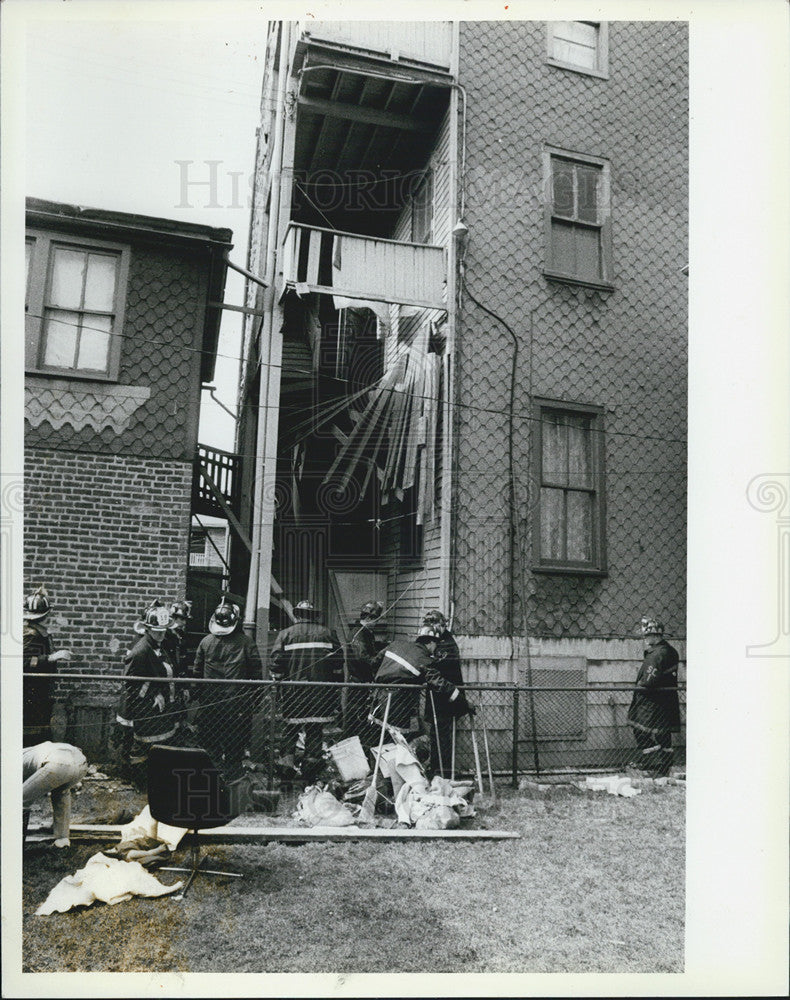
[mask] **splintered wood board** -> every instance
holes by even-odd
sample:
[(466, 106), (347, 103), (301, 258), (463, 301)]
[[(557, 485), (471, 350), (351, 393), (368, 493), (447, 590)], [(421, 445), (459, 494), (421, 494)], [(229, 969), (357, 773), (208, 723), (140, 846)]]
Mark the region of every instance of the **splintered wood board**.
[[(225, 826), (199, 832), (200, 840), (206, 843), (221, 844), (242, 844), (246, 843), (332, 841), (367, 840), (392, 841), (435, 840), (490, 841), (520, 839), (521, 834), (517, 832), (480, 829), (428, 830), (342, 827), (318, 827), (310, 828), (288, 827), (229, 827)], [(72, 824), (70, 831), (73, 841), (119, 839), (122, 827), (117, 825), (88, 825)]]

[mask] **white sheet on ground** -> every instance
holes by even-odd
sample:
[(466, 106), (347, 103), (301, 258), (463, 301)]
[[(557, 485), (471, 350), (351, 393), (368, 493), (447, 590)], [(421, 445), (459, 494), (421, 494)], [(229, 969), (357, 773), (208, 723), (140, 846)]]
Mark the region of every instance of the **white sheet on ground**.
[(641, 790), (632, 786), (630, 777), (624, 777), (615, 775), (611, 776), (594, 777), (590, 776), (586, 777), (584, 785), (580, 786), (587, 790), (600, 791), (605, 791), (610, 794), (626, 797), (632, 797), (640, 794)]
[(88, 906), (97, 900), (113, 905), (129, 899), (135, 896), (156, 897), (175, 892), (184, 884), (180, 881), (171, 886), (163, 885), (138, 862), (109, 858), (100, 852), (91, 857), (85, 866), (74, 874), (63, 878), (51, 891), (46, 900), (36, 911), (36, 915), (49, 915), (56, 912), (65, 912), (77, 906)]

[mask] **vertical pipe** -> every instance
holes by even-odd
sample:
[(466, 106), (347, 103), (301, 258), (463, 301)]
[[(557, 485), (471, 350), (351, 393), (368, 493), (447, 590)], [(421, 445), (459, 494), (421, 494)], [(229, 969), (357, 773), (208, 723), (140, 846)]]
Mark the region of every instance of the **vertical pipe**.
[[(268, 629), (268, 614), (271, 580), (271, 546), (272, 526), (268, 523), (273, 516), (273, 483), (276, 473), (275, 458), (279, 398), (279, 369), (273, 366), (273, 316), (276, 305), (275, 288), (277, 242), (279, 229), (280, 199), (286, 91), (290, 48), (290, 23), (283, 21), (281, 27), (277, 88), (278, 92), (270, 171), (271, 179), (265, 266), (264, 315), (261, 334), (259, 368), (260, 375), (253, 497), (252, 546), (245, 615), (244, 630), (261, 638), (260, 633)], [(266, 507), (267, 531), (263, 532), (264, 506)], [(275, 442), (275, 448), (270, 447), (273, 438)], [(268, 545), (268, 550), (263, 552), (264, 544)]]
[[(452, 597), (452, 516), (454, 420), (453, 394), (455, 390), (455, 354), (457, 311), (457, 249), (454, 228), (459, 219), (458, 166), (459, 93), (457, 87), (451, 87), (449, 107), (449, 178), (447, 258), (447, 331), (446, 358), (443, 365), (443, 402), (442, 481), (440, 501), (440, 574), (439, 607), (449, 610)], [(453, 79), (457, 81), (459, 61), (459, 22), (453, 21), (452, 26), (451, 63), (450, 68)]]
[(512, 754), (512, 778), (511, 783), (513, 788), (518, 788), (518, 774), (519, 756), (518, 752), (519, 730), (519, 692), (518, 687), (514, 684), (513, 691), (513, 725)]

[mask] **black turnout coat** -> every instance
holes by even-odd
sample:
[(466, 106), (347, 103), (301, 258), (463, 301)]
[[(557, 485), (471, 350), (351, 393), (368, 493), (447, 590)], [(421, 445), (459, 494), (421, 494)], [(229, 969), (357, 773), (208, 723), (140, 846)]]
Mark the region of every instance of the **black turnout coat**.
[[(322, 624), (314, 622), (297, 622), (278, 634), (270, 653), (269, 668), (273, 679), (285, 681), (320, 682), (342, 682), (344, 662), (342, 649), (335, 632)], [(339, 688), (335, 691), (328, 687), (285, 685), (281, 692), (281, 713), (285, 722), (294, 724), (327, 723), (334, 720), (340, 708)]]
[(680, 712), (677, 688), (677, 677), (679, 658), (678, 651), (663, 639), (646, 651), (636, 679), (636, 687), (628, 713), (628, 721), (632, 728), (652, 734), (680, 731)]

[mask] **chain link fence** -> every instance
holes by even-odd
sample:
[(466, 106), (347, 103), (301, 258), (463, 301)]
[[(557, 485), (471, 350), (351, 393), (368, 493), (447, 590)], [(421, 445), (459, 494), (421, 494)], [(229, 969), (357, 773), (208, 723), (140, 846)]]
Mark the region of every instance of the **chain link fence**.
[[(495, 781), (516, 786), (520, 775), (622, 769), (640, 759), (626, 715), (635, 687), (627, 685), (548, 686), (530, 687), (507, 684), (466, 684), (465, 693), (477, 712), (454, 720), (438, 712), (429, 691), (415, 685), (215, 680), (184, 678), (156, 682), (164, 696), (130, 726), (115, 721), (123, 690), (152, 683), (150, 678), (60, 673), (53, 682), (52, 739), (74, 743), (108, 773), (125, 775), (143, 784), (147, 748), (157, 742), (205, 748), (230, 781), (253, 770), (270, 790), (287, 781), (317, 781), (331, 777), (331, 746), (356, 735), (370, 760), (370, 748), (378, 745), (382, 728), (368, 717), (374, 700), (385, 702), (387, 693), (408, 703), (409, 724), (405, 734), (430, 772), (474, 778), (479, 767), (485, 781), (489, 767)], [(675, 766), (685, 764), (685, 728), (673, 736)], [(685, 720), (685, 687), (680, 688), (681, 717)]]

